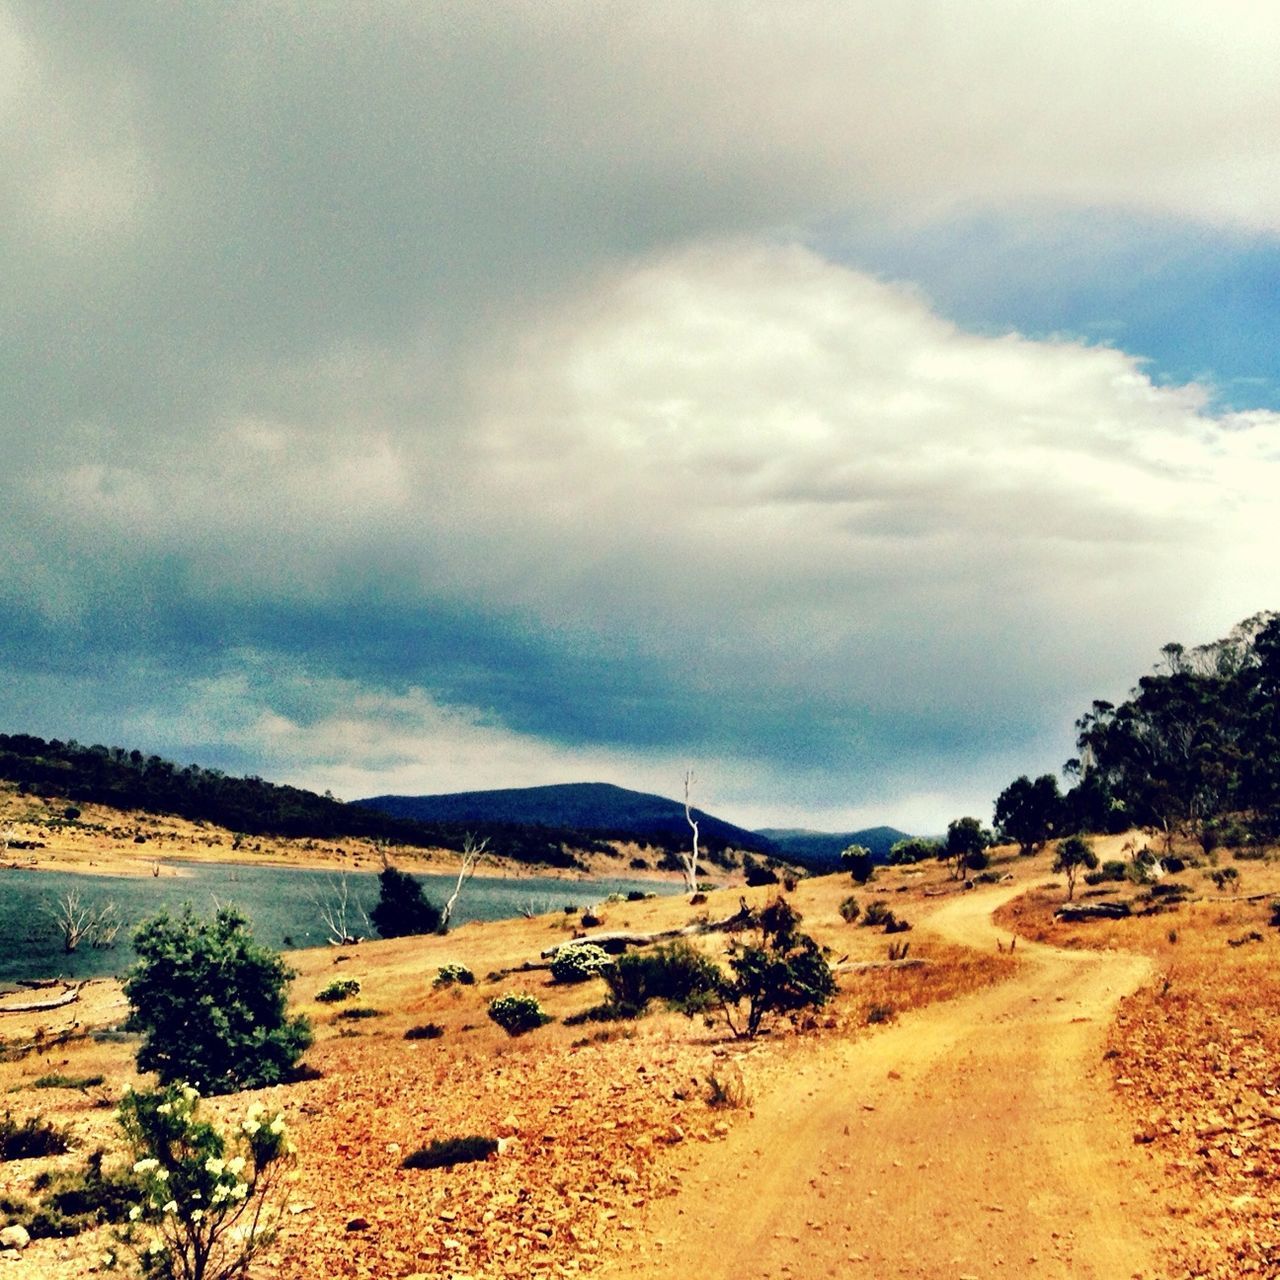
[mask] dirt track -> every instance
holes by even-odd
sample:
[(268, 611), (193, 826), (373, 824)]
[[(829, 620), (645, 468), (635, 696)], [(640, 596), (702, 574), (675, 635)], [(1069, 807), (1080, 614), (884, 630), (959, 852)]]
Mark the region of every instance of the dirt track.
[[(1016, 978), (996, 987), (907, 1016), (895, 1027), (857, 1043), (825, 1044), (791, 1081), (756, 1098), (754, 1119), (739, 1124), (724, 1142), (695, 1150), (681, 1172), (686, 1193), (653, 1206), (644, 1251), (612, 1275), (720, 1280), (845, 1276), (934, 1278), (1036, 1277), (1105, 1280), (1158, 1277), (1156, 1233), (1165, 1213), (1157, 1195), (1143, 1185), (1130, 1134), (1112, 1103), (1101, 1043), (1116, 1002), (1147, 976), (1148, 961), (1126, 954), (1065, 951), (1022, 942)], [(1017, 890), (997, 890), (951, 899), (921, 927), (976, 947), (995, 949), (990, 913)]]

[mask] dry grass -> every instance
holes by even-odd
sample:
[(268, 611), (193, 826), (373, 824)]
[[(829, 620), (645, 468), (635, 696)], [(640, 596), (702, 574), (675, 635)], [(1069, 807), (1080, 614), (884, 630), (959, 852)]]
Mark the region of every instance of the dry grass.
[[(1155, 981), (1123, 1002), (1108, 1043), (1115, 1081), (1134, 1118), (1135, 1139), (1185, 1191), (1180, 1208), (1196, 1228), (1197, 1247), (1181, 1260), (1188, 1277), (1280, 1276), (1280, 1075), (1280, 1018), (1280, 931), (1272, 927), (1270, 901), (1196, 901), (1166, 912), (1120, 921), (1065, 925), (1051, 919), (1062, 892), (1040, 890), (1005, 907), (1001, 920), (1029, 937), (1059, 945), (1125, 949), (1151, 955), (1158, 969)], [(1242, 895), (1280, 893), (1280, 868), (1274, 862), (1239, 862)], [(1191, 869), (1172, 879), (1188, 884), (1196, 895), (1220, 896), (1203, 869)], [(1136, 899), (1138, 891), (1125, 885), (1115, 896)]]

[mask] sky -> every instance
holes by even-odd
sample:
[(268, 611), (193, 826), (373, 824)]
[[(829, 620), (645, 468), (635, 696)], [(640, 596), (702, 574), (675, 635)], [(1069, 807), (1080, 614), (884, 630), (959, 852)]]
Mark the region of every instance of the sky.
[(989, 819), (994, 796), (1017, 774), (1056, 771), (1073, 752), (1073, 723), (1095, 697), (1120, 698), (1171, 641), (1202, 644), (1280, 599), (1280, 9), (1236, 0), (1028, 5), (1021, 0), (569, 3), (0, 3), (0, 729), (125, 746), (353, 797), (599, 780), (675, 796), (692, 767), (700, 806), (740, 824), (846, 829), (881, 822), (932, 833), (963, 813)]

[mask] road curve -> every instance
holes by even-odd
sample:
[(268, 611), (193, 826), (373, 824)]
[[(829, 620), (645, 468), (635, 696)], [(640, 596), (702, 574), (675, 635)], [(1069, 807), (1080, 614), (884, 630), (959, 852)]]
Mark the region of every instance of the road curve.
[[(1121, 1280), (1156, 1277), (1158, 1195), (1140, 1184), (1130, 1133), (1113, 1107), (1102, 1043), (1117, 1002), (1148, 976), (1148, 961), (1127, 954), (1068, 951), (1019, 941), (1020, 970), (1010, 980), (961, 999), (929, 1007), (862, 1041), (824, 1044), (786, 1082), (755, 1100), (755, 1114), (719, 1143), (690, 1150), (681, 1171), (684, 1192), (653, 1206), (641, 1250), (609, 1273), (621, 1277), (742, 1280), (844, 1276), (923, 1278), (1035, 1277), (1047, 1280)], [(991, 911), (1022, 889), (1005, 887), (951, 898), (919, 926), (958, 943), (995, 949)]]

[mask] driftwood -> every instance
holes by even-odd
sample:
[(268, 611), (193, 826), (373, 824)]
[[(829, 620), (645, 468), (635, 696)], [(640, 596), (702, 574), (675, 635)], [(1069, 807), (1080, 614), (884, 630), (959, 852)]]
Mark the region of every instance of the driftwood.
[(924, 966), (927, 962), (924, 958), (913, 957), (890, 960), (883, 960), (856, 962), (841, 962), (831, 967), (833, 973), (853, 973), (879, 970), (911, 968)]
[(48, 1000), (15, 1004), (6, 1004), (0, 1003), (0, 1014), (40, 1012), (65, 1006), (78, 1000), (80, 991), (80, 984), (66, 990), (58, 996)]
[(1099, 919), (1122, 919), (1131, 916), (1131, 910), (1128, 902), (1097, 902), (1093, 903), (1069, 903), (1059, 907), (1055, 913), (1057, 919), (1069, 922), (1078, 922)]
[(47, 1053), (50, 1049), (74, 1041), (85, 1040), (89, 1034), (76, 1023), (60, 1031), (50, 1034), (39, 1034), (30, 1040), (23, 1042), (7, 1042), (0, 1046), (0, 1062), (12, 1062), (21, 1060), (32, 1053)]
[(716, 932), (729, 932), (749, 927), (755, 917), (746, 904), (745, 899), (740, 898), (740, 909), (732, 915), (717, 921), (700, 921), (680, 928), (657, 931), (648, 933), (617, 931), (581, 935), (556, 944), (540, 953), (543, 959), (553, 959), (562, 948), (584, 941), (597, 944), (610, 954), (620, 954), (629, 946), (639, 947), (670, 940)]

